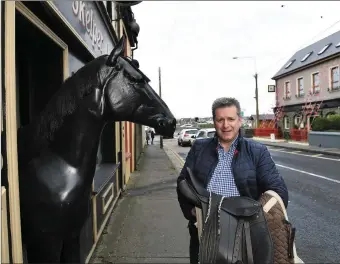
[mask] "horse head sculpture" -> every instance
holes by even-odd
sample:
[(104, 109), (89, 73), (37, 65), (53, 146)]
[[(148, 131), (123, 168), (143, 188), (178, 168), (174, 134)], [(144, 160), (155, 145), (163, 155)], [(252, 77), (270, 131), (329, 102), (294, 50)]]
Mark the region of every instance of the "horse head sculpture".
[[(121, 40), (116, 49), (110, 55), (107, 59), (106, 66), (102, 68), (103, 80), (103, 93), (107, 100), (109, 106), (107, 110), (109, 115), (115, 119), (120, 120), (130, 121), (152, 127), (159, 133), (165, 136), (172, 136), (176, 127), (176, 121), (167, 106), (159, 96), (154, 91), (148, 83), (150, 81), (138, 68), (138, 62), (122, 57), (124, 49), (123, 41)], [(125, 103), (130, 100), (130, 104)]]
[(48, 103), (43, 111), (27, 126), (18, 131), (19, 180), (23, 241), (26, 246), (28, 261), (37, 263), (80, 262), (79, 235), (90, 209), (91, 188), (96, 167), (96, 159), (101, 133), (107, 122), (128, 121), (152, 127), (162, 135), (173, 135), (176, 125), (176, 120), (165, 103), (153, 90), (148, 83), (149, 79), (139, 70), (137, 62), (124, 57), (125, 38), (122, 38), (110, 54), (101, 56), (88, 63), (63, 83), (61, 87)]

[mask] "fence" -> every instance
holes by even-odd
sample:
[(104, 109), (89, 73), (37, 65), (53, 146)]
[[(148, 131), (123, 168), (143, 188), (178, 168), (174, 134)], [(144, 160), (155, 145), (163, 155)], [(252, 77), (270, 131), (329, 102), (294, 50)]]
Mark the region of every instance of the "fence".
[(259, 137), (270, 137), (271, 134), (274, 134), (275, 136), (275, 138), (281, 138), (281, 134), (279, 130), (274, 128), (255, 128), (254, 131), (254, 136)]
[(306, 141), (307, 143), (308, 139), (308, 131), (305, 129), (290, 129), (290, 136), (291, 140), (298, 141)]

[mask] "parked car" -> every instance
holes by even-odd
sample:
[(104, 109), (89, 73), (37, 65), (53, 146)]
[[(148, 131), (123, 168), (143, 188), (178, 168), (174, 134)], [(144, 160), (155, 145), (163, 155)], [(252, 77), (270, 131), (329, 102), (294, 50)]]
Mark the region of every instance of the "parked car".
[(198, 129), (184, 129), (180, 131), (178, 138), (178, 145), (182, 146), (187, 145), (191, 146), (192, 144), (192, 140), (195, 139), (191, 137), (197, 134), (196, 133), (198, 132)]
[(207, 129), (203, 129), (199, 130), (192, 140), (191, 139), (192, 145), (196, 140), (200, 140), (206, 138), (210, 138), (214, 137), (216, 132), (215, 128), (205, 128)]

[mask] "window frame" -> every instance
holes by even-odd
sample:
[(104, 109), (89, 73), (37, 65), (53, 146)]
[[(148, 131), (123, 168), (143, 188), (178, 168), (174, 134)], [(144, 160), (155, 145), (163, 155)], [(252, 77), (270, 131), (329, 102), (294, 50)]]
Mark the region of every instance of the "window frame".
[[(305, 91), (304, 87), (305, 89), (304, 82), (304, 78), (305, 77), (301, 76), (297, 78), (296, 81), (296, 91), (297, 97), (301, 97), (304, 96), (305, 92), (303, 91)], [(302, 78), (302, 94), (300, 90), (299, 80), (301, 80)]]
[[(284, 82), (284, 99), (290, 99), (291, 97), (291, 82), (292, 81), (288, 80)], [(287, 84), (286, 86), (287, 82), (289, 84), (288, 87), (289, 92), (287, 92)]]
[[(321, 90), (320, 85), (320, 74), (318, 70), (317, 72), (313, 72), (311, 75), (312, 92), (313, 94), (317, 94), (320, 93)], [(314, 82), (314, 76), (318, 75), (316, 76), (318, 76), (318, 80), (319, 82), (317, 87), (316, 85), (315, 87)], [(316, 87), (319, 89), (317, 90), (316, 91)]]
[[(340, 84), (340, 69), (339, 65), (332, 65), (334, 66), (330, 67), (330, 73), (329, 71), (330, 77), (330, 89), (333, 90), (339, 88)], [(333, 76), (332, 72), (334, 68), (335, 69), (336, 67), (338, 72), (338, 77), (337, 86), (333, 86)]]

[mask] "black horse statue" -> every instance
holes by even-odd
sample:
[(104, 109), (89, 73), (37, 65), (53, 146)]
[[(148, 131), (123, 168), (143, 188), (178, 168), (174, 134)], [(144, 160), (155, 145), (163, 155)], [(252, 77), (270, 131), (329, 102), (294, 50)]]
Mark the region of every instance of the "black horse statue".
[(148, 84), (149, 80), (138, 68), (138, 63), (123, 56), (126, 39), (122, 38), (110, 54), (98, 57), (80, 69), (72, 76), (66, 80), (58, 91), (51, 99), (39, 116), (26, 127), (18, 131), (19, 179), (23, 242), (27, 251), (27, 259), (29, 263), (77, 263), (81, 262), (79, 241), (80, 233), (90, 209), (91, 186), (93, 181), (96, 165), (96, 157), (101, 133), (105, 124), (109, 122), (122, 121), (128, 121), (152, 127), (160, 134), (164, 136), (172, 136), (176, 126), (176, 120), (167, 106)]

